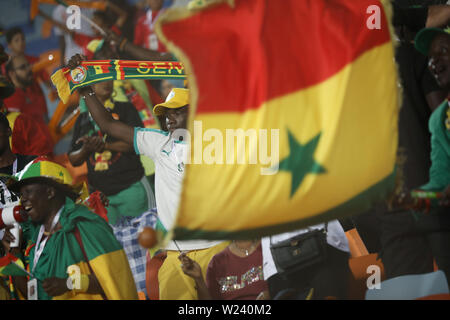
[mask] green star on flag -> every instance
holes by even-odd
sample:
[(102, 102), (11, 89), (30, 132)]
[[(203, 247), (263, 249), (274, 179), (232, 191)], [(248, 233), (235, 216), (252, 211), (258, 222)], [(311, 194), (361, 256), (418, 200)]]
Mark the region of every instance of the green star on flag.
[(326, 172), (326, 169), (314, 160), (314, 153), (317, 147), (321, 134), (320, 133), (303, 145), (298, 141), (292, 133), (288, 129), (288, 135), (290, 154), (279, 163), (279, 170), (284, 171), (292, 172), (291, 191), (290, 198), (293, 196), (301, 184), (304, 178), (309, 173), (320, 174)]

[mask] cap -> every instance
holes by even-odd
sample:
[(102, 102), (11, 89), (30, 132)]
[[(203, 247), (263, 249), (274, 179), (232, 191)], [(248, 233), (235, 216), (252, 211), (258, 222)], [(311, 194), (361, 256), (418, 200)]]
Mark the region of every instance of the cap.
[(17, 193), (19, 192), (21, 187), (28, 184), (37, 183), (41, 183), (53, 186), (60, 189), (62, 191), (68, 196), (74, 200), (79, 196), (76, 190), (72, 185), (72, 177), (67, 169), (59, 164), (51, 161), (44, 157), (39, 157), (34, 160), (25, 166), (25, 168), (11, 177), (10, 181), (7, 183), (10, 190)]
[(173, 88), (167, 97), (165, 102), (154, 106), (153, 111), (155, 115), (159, 116), (164, 114), (164, 109), (162, 108), (167, 108), (174, 109), (183, 107), (189, 104), (189, 89), (181, 88)]
[(436, 28), (424, 28), (418, 32), (415, 38), (414, 45), (415, 43), (415, 48), (424, 55), (426, 56), (428, 55), (431, 44), (436, 35), (441, 34), (447, 34), (447, 36), (450, 32), (450, 29), (442, 30), (444, 29)]

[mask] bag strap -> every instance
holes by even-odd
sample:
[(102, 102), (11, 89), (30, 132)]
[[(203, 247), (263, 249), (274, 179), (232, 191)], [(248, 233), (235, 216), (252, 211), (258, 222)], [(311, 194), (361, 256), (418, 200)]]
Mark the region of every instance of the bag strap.
[[(89, 260), (85, 251), (84, 246), (82, 241), (80, 232), (78, 228), (76, 226), (75, 228), (74, 235), (80, 247), (89, 269), (92, 275), (96, 276), (89, 262)], [(108, 300), (102, 288), (101, 289), (101, 284), (99, 283), (101, 290), (100, 294), (104, 300)]]

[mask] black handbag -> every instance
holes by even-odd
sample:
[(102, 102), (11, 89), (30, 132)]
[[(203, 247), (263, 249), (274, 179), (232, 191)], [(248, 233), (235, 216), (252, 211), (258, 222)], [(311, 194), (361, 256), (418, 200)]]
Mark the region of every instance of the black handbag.
[(270, 247), (272, 256), (279, 274), (284, 277), (288, 277), (294, 275), (318, 265), (322, 264), (327, 258), (327, 243), (326, 239), (327, 233), (327, 223), (325, 223), (325, 228), (312, 230), (306, 233), (300, 234), (288, 239), (275, 244), (272, 243), (272, 238), (270, 238)]

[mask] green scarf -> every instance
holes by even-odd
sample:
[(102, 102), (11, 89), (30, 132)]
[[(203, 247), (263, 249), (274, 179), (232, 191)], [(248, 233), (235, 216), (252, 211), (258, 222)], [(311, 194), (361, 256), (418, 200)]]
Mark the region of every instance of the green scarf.
[(185, 79), (185, 70), (183, 65), (179, 62), (157, 61), (140, 61), (118, 60), (99, 60), (97, 61), (83, 61), (80, 66), (72, 70), (66, 67), (62, 68), (54, 73), (51, 78), (53, 83), (57, 89), (59, 96), (64, 103), (67, 103), (68, 99), (74, 90), (81, 87), (104, 81), (115, 80), (138, 79)]

